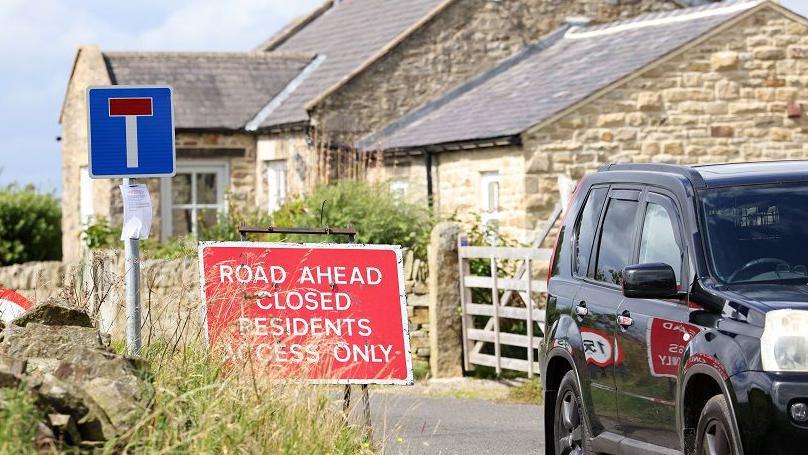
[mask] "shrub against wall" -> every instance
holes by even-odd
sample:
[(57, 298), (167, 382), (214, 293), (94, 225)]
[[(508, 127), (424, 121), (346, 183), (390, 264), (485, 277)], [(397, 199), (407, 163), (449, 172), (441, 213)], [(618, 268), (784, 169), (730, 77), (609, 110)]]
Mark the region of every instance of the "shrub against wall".
[(54, 260), (61, 260), (61, 210), (59, 201), (52, 193), (40, 193), (32, 186), (20, 187), (15, 184), (0, 188), (0, 266), (31, 261)]
[[(353, 226), (357, 231), (356, 242), (363, 243), (400, 245), (412, 250), (417, 258), (425, 259), (429, 237), (434, 221), (429, 209), (425, 205), (409, 203), (391, 192), (388, 185), (381, 183), (373, 184), (362, 181), (348, 180), (342, 180), (320, 187), (306, 197), (291, 199), (272, 216), (273, 224), (279, 226), (293, 226), (316, 227), (324, 226), (339, 227)], [(287, 241), (304, 242), (322, 241), (347, 242), (343, 236), (323, 239), (310, 236), (286, 236)]]

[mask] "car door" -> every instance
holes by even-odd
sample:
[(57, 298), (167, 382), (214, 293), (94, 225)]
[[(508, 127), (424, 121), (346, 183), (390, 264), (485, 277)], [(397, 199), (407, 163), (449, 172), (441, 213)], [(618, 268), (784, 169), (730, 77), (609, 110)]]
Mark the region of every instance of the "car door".
[[(622, 323), (616, 333), (617, 343), (623, 350), (622, 363), (615, 368), (615, 378), (618, 391), (618, 404), (621, 428), (626, 436), (636, 440), (674, 449), (681, 449), (676, 430), (675, 397), (677, 370), (681, 354), (688, 341), (699, 329), (688, 323), (688, 310), (684, 299), (646, 299), (624, 298), (616, 314)], [(637, 243), (633, 263), (666, 263), (674, 269), (680, 289), (686, 281), (688, 271), (681, 217), (673, 199), (656, 189), (645, 192)]]
[(616, 313), (623, 298), (620, 283), (620, 273), (631, 258), (640, 193), (639, 189), (617, 188), (609, 191), (599, 225), (594, 238), (594, 247), (589, 259), (582, 285), (574, 301), (573, 316), (577, 319), (582, 339), (582, 347), (590, 379), (589, 390), (584, 390), (591, 396), (583, 398), (591, 403), (593, 417), (590, 421), (594, 435), (604, 431), (619, 432), (617, 392), (614, 374), (615, 364), (621, 361), (621, 348), (616, 343)]

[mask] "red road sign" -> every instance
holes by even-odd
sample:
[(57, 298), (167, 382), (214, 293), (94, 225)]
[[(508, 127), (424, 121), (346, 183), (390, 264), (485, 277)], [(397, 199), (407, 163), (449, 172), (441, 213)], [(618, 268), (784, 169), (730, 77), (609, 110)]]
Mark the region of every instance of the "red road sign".
[(109, 98), (109, 116), (153, 116), (153, 111), (152, 98)]
[(411, 384), (413, 379), (401, 253), (399, 247), (374, 245), (328, 244), (283, 244), (240, 242), (205, 242), (199, 248), (201, 285), (208, 345), (221, 350), (229, 362), (250, 362), (265, 369), (271, 376), (287, 379), (303, 379), (311, 382), (369, 384)]
[(0, 288), (0, 321), (7, 323), (19, 316), (33, 306), (29, 300), (15, 291), (7, 289)]

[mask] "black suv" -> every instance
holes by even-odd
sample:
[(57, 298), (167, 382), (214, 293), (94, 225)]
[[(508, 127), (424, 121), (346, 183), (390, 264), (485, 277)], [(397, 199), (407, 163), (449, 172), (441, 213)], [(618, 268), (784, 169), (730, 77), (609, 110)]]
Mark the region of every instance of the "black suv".
[(547, 453), (670, 454), (808, 454), (808, 162), (789, 161), (711, 165), (690, 167), (659, 164), (607, 165), (580, 181), (561, 227), (550, 266), (545, 336), (539, 356), (545, 393), (545, 427)]

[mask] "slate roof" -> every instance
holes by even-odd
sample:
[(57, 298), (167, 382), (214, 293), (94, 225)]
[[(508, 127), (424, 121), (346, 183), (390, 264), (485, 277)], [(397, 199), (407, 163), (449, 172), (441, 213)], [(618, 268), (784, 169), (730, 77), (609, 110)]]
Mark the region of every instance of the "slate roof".
[(668, 12), (647, 14), (623, 21), (559, 31), (530, 46), (452, 91), (424, 105), (360, 141), (357, 147), (389, 150), (513, 136), (584, 100), (596, 92), (626, 77), (743, 13), (757, 2), (726, 2)]
[(421, 20), (431, 11), (446, 0), (341, 0), (332, 4), (328, 10), (321, 12), (303, 28), (283, 40), (271, 50), (276, 51), (316, 53), (322, 60), (317, 68), (307, 75), (280, 106), (276, 107), (260, 124), (262, 128), (307, 122), (309, 118), (304, 106), (341, 79), (347, 76), (369, 58), (374, 55), (395, 38)]
[(242, 129), (255, 114), (287, 85), (312, 59), (313, 55), (297, 54), (280, 54), (260, 52), (232, 53), (185, 52), (181, 53), (157, 52), (105, 52), (104, 57), (112, 84), (127, 85), (147, 85), (168, 84), (174, 88), (175, 122), (177, 128), (196, 129)]

